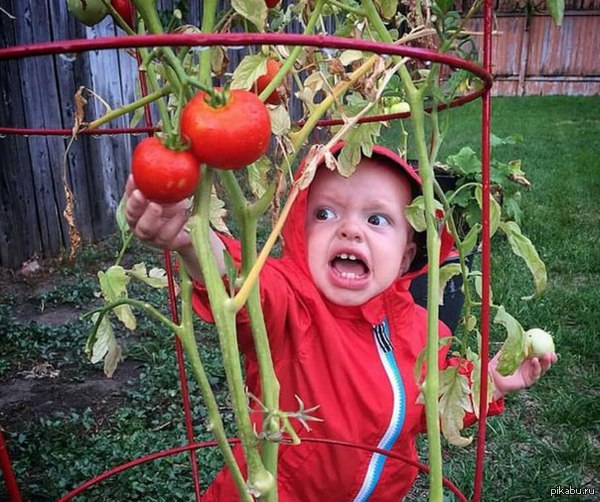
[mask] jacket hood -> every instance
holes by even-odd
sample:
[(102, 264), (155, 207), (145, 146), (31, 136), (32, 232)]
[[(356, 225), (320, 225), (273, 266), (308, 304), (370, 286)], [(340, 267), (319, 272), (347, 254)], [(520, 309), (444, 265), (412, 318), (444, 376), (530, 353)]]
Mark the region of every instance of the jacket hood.
[[(309, 187), (301, 190), (293, 204), (282, 231), (283, 249), (281, 258), (290, 260), (306, 274), (310, 277), (306, 251), (305, 224)], [(388, 165), (395, 166), (407, 177), (411, 184), (414, 198), (421, 193), (422, 182), (415, 169), (402, 158), (387, 148), (380, 146), (374, 146), (371, 158), (379, 157), (385, 159)], [(408, 272), (395, 281), (393, 287), (407, 290), (411, 279), (426, 272), (427, 262), (425, 232), (413, 234), (417, 245), (417, 253)], [(453, 239), (444, 227), (441, 238), (440, 264), (447, 258), (452, 248)], [(308, 163), (308, 159), (304, 157), (295, 176), (296, 180), (300, 179)], [(343, 140), (332, 147), (331, 152), (334, 156), (339, 153), (344, 145)], [(323, 160), (316, 169), (327, 169)]]

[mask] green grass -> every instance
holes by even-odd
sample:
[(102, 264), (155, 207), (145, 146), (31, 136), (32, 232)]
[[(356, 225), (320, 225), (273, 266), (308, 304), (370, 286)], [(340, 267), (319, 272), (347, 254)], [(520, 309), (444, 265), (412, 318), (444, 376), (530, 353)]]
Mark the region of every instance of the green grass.
[[(600, 98), (556, 97), (494, 98), (493, 102), (493, 132), (498, 135), (522, 134), (524, 143), (498, 148), (494, 155), (503, 160), (519, 158), (533, 189), (523, 194), (523, 232), (531, 238), (548, 267), (549, 284), (546, 293), (538, 301), (526, 302), (519, 299), (533, 289), (527, 271), (500, 236), (493, 241), (493, 286), (495, 302), (503, 305), (527, 327), (539, 326), (553, 333), (561, 359), (536, 387), (507, 397), (505, 414), (489, 419), (484, 501), (549, 501), (550, 490), (560, 485), (600, 489), (600, 391), (598, 327), (600, 323), (600, 252), (597, 245), (600, 210), (600, 120), (598, 116)], [(54, 500), (74, 486), (115, 465), (153, 451), (186, 443), (172, 337), (147, 319), (141, 319), (140, 333), (127, 345), (127, 355), (143, 368), (120, 395), (119, 405), (110, 410), (92, 408), (48, 413), (43, 419), (24, 420), (4, 433), (25, 500)], [(76, 319), (52, 328), (35, 322), (21, 323), (11, 313), (17, 306), (8, 298), (0, 298), (0, 379), (4, 379), (38, 360), (72, 368), (83, 376), (101, 371), (86, 361), (82, 350), (88, 328)], [(187, 455), (181, 455), (130, 470), (88, 492), (85, 500), (192, 500)], [(114, 238), (107, 246), (87, 247), (74, 267), (60, 268), (61, 284), (34, 296), (30, 301), (50, 307), (67, 304), (82, 311), (95, 301), (95, 270), (112, 259), (108, 249), (116, 250)], [(451, 125), (441, 158), (467, 145), (477, 149), (480, 139), (480, 107), (478, 102), (451, 111)], [(467, 448), (445, 447), (445, 474), (469, 496), (473, 485), (475, 444)], [(213, 382), (222, 390), (223, 378), (214, 332), (199, 326), (204, 340), (204, 357)], [(195, 431), (198, 439), (209, 438), (202, 403), (194, 397)], [(204, 483), (219, 466), (219, 456), (215, 451), (203, 453), (200, 461)], [(136, 245), (133, 259), (160, 262), (156, 254)], [(411, 500), (423, 500), (427, 482), (421, 479)], [(151, 298), (154, 303), (166, 305), (165, 298), (156, 292)], [(502, 333), (494, 328), (493, 352)], [(220, 391), (221, 405), (227, 410), (227, 396)], [(560, 500), (582, 500), (580, 495)], [(197, 395), (194, 383), (190, 382), (192, 394)], [(393, 129), (385, 140), (393, 141)]]

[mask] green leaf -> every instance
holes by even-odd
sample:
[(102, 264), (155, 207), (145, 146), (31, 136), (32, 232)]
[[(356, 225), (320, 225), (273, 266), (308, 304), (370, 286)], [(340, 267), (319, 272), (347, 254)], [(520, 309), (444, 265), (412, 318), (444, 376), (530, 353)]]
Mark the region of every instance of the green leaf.
[(523, 141), (523, 136), (519, 134), (515, 134), (502, 138), (492, 133), (491, 132), (490, 141), (491, 147), (494, 148), (501, 146), (508, 145), (513, 145)]
[(161, 268), (152, 268), (148, 273), (144, 262), (133, 265), (132, 269), (125, 272), (130, 276), (135, 278), (145, 283), (154, 288), (160, 289), (168, 287), (168, 281), (165, 270)]
[(522, 194), (516, 191), (511, 193), (505, 193), (502, 206), (505, 213), (507, 219), (514, 220), (518, 225), (522, 220), (523, 212), (521, 208), (521, 204)]
[(261, 53), (244, 57), (235, 70), (232, 77), (231, 84), (231, 89), (240, 89), (249, 90), (259, 77), (266, 74), (267, 70), (267, 56)]
[(557, 27), (561, 28), (564, 15), (565, 5), (565, 0), (547, 0), (547, 6), (553, 20)]
[[(122, 247), (124, 247), (128, 242), (129, 238), (132, 234), (131, 229), (125, 218), (125, 208), (126, 198), (124, 195), (121, 199), (116, 212), (116, 220), (120, 233)], [(124, 250), (122, 248), (121, 253)]]
[(398, 0), (375, 0), (375, 4), (376, 4), (382, 17), (385, 19), (390, 19), (396, 14), (398, 7)]
[(468, 147), (463, 147), (458, 154), (448, 157), (447, 162), (451, 169), (463, 175), (474, 174), (479, 174), (481, 171), (481, 162), (475, 151)]
[[(490, 194), (489, 216), (490, 218), (490, 236), (493, 236), (497, 230), (499, 226), (501, 217), (501, 208), (499, 204), (494, 197)], [(480, 209), (483, 210), (482, 203), (483, 202), (482, 187), (478, 185), (475, 190), (475, 195)]]
[(465, 255), (471, 252), (477, 244), (479, 235), (482, 227), (481, 224), (477, 223), (471, 227), (469, 231), (463, 240), (460, 246), (462, 251)]
[(415, 197), (411, 203), (405, 207), (405, 215), (407, 219), (413, 228), (418, 232), (424, 232), (427, 228), (425, 214), (425, 201), (424, 196), (420, 195)]
[(523, 235), (518, 224), (511, 221), (501, 223), (500, 228), (505, 234), (511, 246), (513, 253), (522, 258), (525, 262), (532, 275), (535, 287), (535, 291), (532, 295), (521, 298), (527, 300), (539, 298), (546, 288), (547, 282), (547, 274), (545, 265), (539, 256), (533, 244), (530, 239)]
[[(481, 272), (475, 272), (477, 273), (473, 273), (475, 288), (476, 292), (480, 299), (484, 298), (483, 297), (483, 285), (482, 276)], [(490, 301), (493, 305), (493, 295), (492, 286), (490, 282), (489, 289), (490, 287), (489, 293), (489, 297)]]
[(465, 412), (472, 412), (471, 393), (467, 376), (460, 374), (457, 367), (448, 367), (440, 372), (440, 390), (439, 410), (441, 418), (441, 429), (448, 442), (457, 446), (468, 446), (472, 441), (472, 437), (463, 437), (460, 433), (464, 426), (464, 420)]
[(453, 277), (461, 274), (461, 267), (459, 263), (449, 263), (442, 266), (439, 270), (439, 305), (443, 305), (444, 294), (444, 290), (449, 280)]
[[(127, 285), (129, 284), (130, 278), (123, 267), (119, 266), (112, 266), (104, 272), (99, 270), (98, 275), (102, 293), (107, 303), (111, 303), (123, 298), (127, 298)], [(125, 305), (116, 306), (113, 310), (115, 314), (126, 327), (131, 330), (135, 330), (136, 324), (136, 319), (129, 305)]]
[(512, 374), (526, 357), (526, 338), (524, 329), (516, 319), (506, 312), (504, 306), (500, 306), (493, 322), (504, 326), (507, 331), (507, 337), (501, 349), (501, 354), (498, 361), (497, 370), (501, 376), (507, 376)]
[(347, 132), (345, 139), (345, 144), (338, 157), (339, 171), (342, 176), (350, 176), (356, 168), (362, 157), (361, 152), (367, 157), (371, 157), (375, 139), (380, 135), (381, 123), (363, 123), (365, 124), (356, 125)]
[(260, 32), (263, 32), (266, 24), (268, 13), (268, 9), (264, 0), (232, 0), (231, 5), (236, 12), (246, 19), (253, 23)]
[[(415, 197), (411, 203), (405, 207), (405, 215), (411, 225), (418, 233), (427, 230), (425, 212), (425, 201), (424, 196), (420, 195)], [(434, 200), (434, 211), (443, 210), (443, 205), (438, 200)]]

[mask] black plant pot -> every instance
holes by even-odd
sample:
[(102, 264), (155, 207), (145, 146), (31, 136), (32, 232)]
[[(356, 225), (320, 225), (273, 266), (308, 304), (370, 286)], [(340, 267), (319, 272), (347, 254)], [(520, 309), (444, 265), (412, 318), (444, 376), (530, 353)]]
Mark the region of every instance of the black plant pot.
[[(464, 301), (464, 295), (462, 289), (462, 274), (451, 277), (444, 288), (443, 297), (443, 304), (439, 308), (439, 319), (445, 324), (454, 332), (461, 318)], [(415, 302), (425, 308), (427, 307), (427, 283), (428, 275), (425, 273), (413, 279), (409, 288), (409, 290)], [(475, 251), (466, 256), (466, 261), (467, 267), (471, 267), (476, 254)], [(446, 260), (443, 264), (456, 263), (460, 262), (458, 256)]]

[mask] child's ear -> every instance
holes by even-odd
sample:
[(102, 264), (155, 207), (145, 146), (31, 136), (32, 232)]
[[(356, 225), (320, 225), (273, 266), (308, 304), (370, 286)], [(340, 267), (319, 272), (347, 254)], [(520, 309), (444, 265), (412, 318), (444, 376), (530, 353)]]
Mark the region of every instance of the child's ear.
[(407, 243), (404, 252), (400, 268), (399, 275), (400, 276), (404, 275), (410, 268), (411, 264), (415, 257), (417, 251), (417, 247), (416, 242), (412, 241)]

